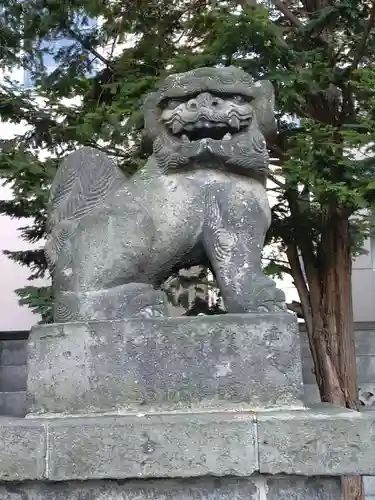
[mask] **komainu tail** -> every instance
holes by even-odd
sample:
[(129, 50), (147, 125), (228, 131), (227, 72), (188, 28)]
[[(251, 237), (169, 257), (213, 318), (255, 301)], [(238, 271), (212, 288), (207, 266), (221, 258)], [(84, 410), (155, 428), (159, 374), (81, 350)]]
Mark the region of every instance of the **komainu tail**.
[(52, 273), (63, 247), (67, 243), (81, 219), (92, 212), (97, 206), (101, 205), (121, 186), (126, 182), (126, 178), (114, 161), (104, 153), (94, 148), (85, 147), (68, 155), (58, 169), (51, 187), (47, 220), (47, 230), (48, 236), (45, 250), (47, 261)]

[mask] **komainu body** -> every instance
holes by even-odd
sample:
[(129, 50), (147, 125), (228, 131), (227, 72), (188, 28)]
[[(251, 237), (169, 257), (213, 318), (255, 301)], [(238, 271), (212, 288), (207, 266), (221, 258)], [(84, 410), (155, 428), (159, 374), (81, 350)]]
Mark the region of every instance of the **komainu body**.
[(153, 153), (144, 167), (128, 180), (109, 156), (91, 148), (84, 148), (68, 156), (61, 165), (52, 184), (49, 211), (49, 234), (46, 251), (52, 274), (55, 299), (54, 318), (55, 322), (113, 319), (167, 314), (166, 297), (160, 286), (172, 272), (189, 265), (208, 264), (212, 269), (229, 313), (279, 310), (284, 308), (284, 296), (271, 279), (264, 275), (261, 268), (261, 256), (265, 235), (270, 223), (270, 211), (265, 186), (269, 161), (265, 137), (275, 132), (273, 86), (267, 81), (254, 82), (251, 76), (236, 68), (220, 68), (204, 68), (169, 76), (155, 93), (148, 96), (144, 104), (145, 132), (153, 145)]

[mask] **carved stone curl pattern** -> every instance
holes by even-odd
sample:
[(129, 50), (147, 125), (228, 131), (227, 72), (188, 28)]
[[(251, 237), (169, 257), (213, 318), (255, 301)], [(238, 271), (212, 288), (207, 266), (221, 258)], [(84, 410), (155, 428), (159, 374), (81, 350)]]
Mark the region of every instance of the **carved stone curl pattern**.
[(166, 297), (160, 286), (171, 273), (191, 265), (209, 265), (216, 279), (228, 312), (235, 313), (285, 310), (284, 295), (261, 270), (261, 256), (265, 235), (270, 223), (270, 209), (265, 187), (269, 161), (265, 139), (275, 131), (273, 87), (268, 81), (254, 82), (253, 78), (238, 68), (203, 68), (167, 77), (158, 90), (145, 99), (145, 133), (153, 142), (153, 153), (144, 167), (128, 180), (111, 158), (93, 148), (84, 148), (69, 155), (60, 166), (51, 189), (49, 212), (49, 235), (46, 247), (47, 257), (52, 274), (55, 297), (54, 318), (56, 322), (113, 319), (126, 317), (167, 315)]
[(375, 385), (371, 390), (367, 389), (369, 388), (363, 389), (359, 387), (358, 390), (358, 397), (359, 405), (365, 407), (369, 408), (371, 407), (375, 408)]

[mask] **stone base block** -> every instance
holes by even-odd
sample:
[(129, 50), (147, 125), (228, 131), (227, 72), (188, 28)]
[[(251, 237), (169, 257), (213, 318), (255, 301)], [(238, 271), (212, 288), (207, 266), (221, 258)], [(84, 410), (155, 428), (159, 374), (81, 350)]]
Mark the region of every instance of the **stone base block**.
[(213, 476), (246, 476), (258, 471), (258, 459), (255, 416), (251, 414), (229, 413), (192, 414), (166, 414), (90, 417), (83, 418), (0, 419), (0, 481), (17, 481), (33, 479), (56, 481), (100, 479), (125, 479), (137, 477), (150, 478)]
[(255, 473), (318, 476), (375, 475), (375, 415), (359, 413), (327, 406), (316, 410), (285, 412), (208, 412), (169, 414), (151, 414), (54, 418), (0, 419), (0, 481), (21, 481), (30, 480), (65, 481), (102, 479), (161, 478), (184, 478), (204, 476), (227, 476), (248, 477)]
[(30, 414), (67, 414), (143, 412), (179, 410), (243, 410), (269, 408), (302, 408), (302, 382), (299, 335), (295, 316), (287, 313), (274, 314), (232, 314), (216, 316), (144, 319), (140, 318), (101, 322), (53, 324), (34, 328), (29, 338), (28, 351), (28, 401)]
[(0, 481), (17, 481), (37, 479), (42, 479), (46, 477), (47, 428), (46, 423), (35, 420), (31, 422), (21, 418), (8, 418), (4, 417), (0, 419)]
[(251, 500), (341, 500), (340, 479), (334, 478), (276, 477), (259, 475), (244, 479), (232, 478), (204, 478), (197, 480), (180, 480), (134, 481), (123, 483), (115, 481), (90, 481), (84, 482), (40, 483), (0, 484), (0, 499), (5, 500), (147, 500)]
[(316, 408), (305, 411), (277, 412), (266, 412), (257, 414), (257, 421), (260, 473), (275, 473), (311, 475), (375, 475), (375, 413), (370, 412), (363, 414), (327, 404), (319, 404)]
[(48, 466), (47, 475), (50, 480), (57, 481), (76, 479), (149, 477), (193, 477), (209, 475), (220, 476), (232, 475), (239, 476), (250, 475), (258, 469), (258, 461), (255, 419), (253, 415), (221, 414), (184, 414), (180, 415), (161, 415), (117, 417), (57, 419), (48, 423)]

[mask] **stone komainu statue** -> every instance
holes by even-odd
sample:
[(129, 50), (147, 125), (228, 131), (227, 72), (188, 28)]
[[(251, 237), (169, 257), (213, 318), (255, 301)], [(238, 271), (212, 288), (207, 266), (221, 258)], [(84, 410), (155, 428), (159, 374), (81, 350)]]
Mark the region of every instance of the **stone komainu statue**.
[(103, 153), (91, 148), (84, 148), (69, 155), (58, 170), (51, 189), (49, 212), (49, 234), (45, 252), (52, 272), (55, 299), (54, 318), (56, 322), (110, 319), (167, 314), (166, 297), (160, 286), (172, 272), (187, 266), (209, 263), (219, 285), (228, 313), (280, 310), (284, 308), (284, 295), (261, 270), (261, 254), (265, 235), (270, 223), (270, 211), (265, 186), (269, 160), (265, 137), (275, 130), (273, 88), (269, 81), (255, 81), (239, 68), (203, 68), (167, 77), (157, 92), (150, 95), (145, 102), (145, 132), (153, 143), (153, 153), (145, 166), (130, 179), (126, 178), (113, 161)]

